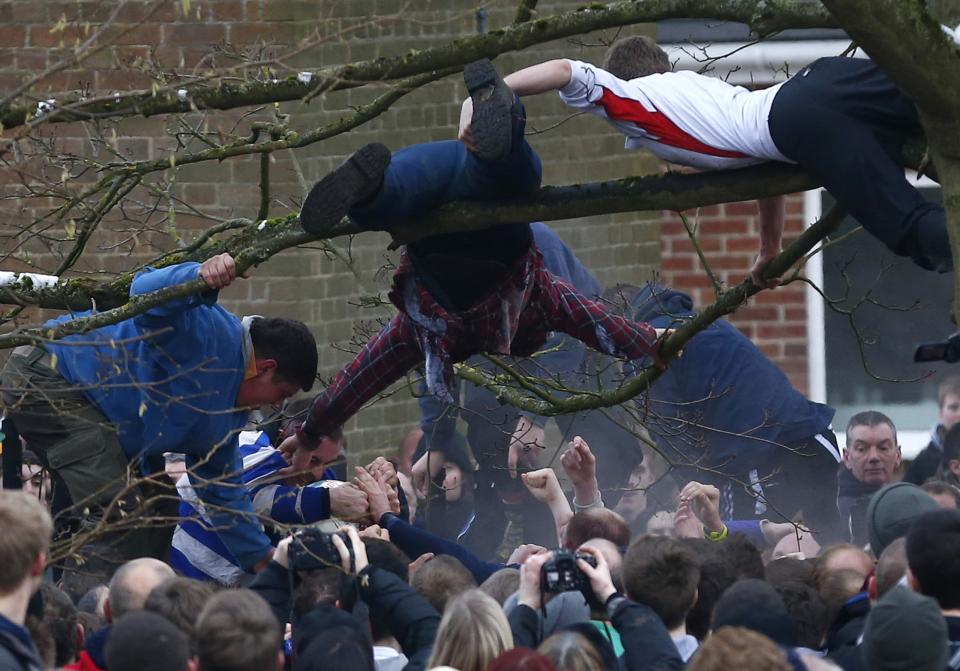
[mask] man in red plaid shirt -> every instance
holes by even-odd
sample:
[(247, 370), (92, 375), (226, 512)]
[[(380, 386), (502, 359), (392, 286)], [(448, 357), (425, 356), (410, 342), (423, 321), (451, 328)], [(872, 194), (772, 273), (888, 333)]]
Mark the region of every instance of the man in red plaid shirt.
[[(365, 403), (417, 365), (424, 364), (428, 391), (451, 403), (452, 364), (484, 352), (528, 357), (540, 348), (553, 330), (570, 334), (600, 352), (633, 360), (658, 356), (657, 334), (652, 327), (613, 314), (603, 305), (584, 296), (545, 269), (528, 224), (506, 224), (479, 231), (434, 235), (406, 245), (388, 297), (400, 311), (358, 354), (315, 400), (299, 431), (281, 446), (296, 469), (305, 464), (324, 436), (337, 429)], [(381, 144), (366, 145), (313, 187), (304, 204), (299, 218), (306, 231), (325, 230), (347, 213), (363, 229), (388, 231), (447, 202), (460, 199), (491, 200), (521, 196), (538, 190), (541, 179), (541, 161), (523, 137), (524, 109), (487, 59), (467, 66), (463, 74), (473, 102), (472, 136), (464, 143), (455, 140), (410, 146), (393, 155)]]

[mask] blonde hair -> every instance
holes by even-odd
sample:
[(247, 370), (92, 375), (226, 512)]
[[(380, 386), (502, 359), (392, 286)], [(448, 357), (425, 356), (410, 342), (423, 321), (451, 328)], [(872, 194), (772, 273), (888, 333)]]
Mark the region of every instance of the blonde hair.
[(791, 671), (792, 667), (789, 662), (786, 654), (769, 639), (761, 634), (741, 627), (723, 627), (713, 632), (700, 647), (691, 662), (688, 671), (725, 671), (736, 668), (740, 671)]
[(603, 667), (603, 661), (593, 644), (582, 635), (572, 631), (563, 631), (554, 634), (547, 638), (539, 647), (537, 651), (549, 659), (558, 671), (600, 671)]
[(439, 666), (450, 666), (462, 671), (485, 671), (488, 665), (503, 653), (513, 647), (513, 637), (507, 620), (500, 606), (494, 599), (477, 589), (471, 589), (449, 601), (442, 617), (427, 668)]
[(46, 554), (49, 550), (53, 529), (51, 517), (42, 503), (35, 497), (20, 491), (0, 491), (0, 527), (3, 531), (0, 535), (0, 565), (3, 569), (0, 573), (0, 594), (8, 594), (17, 588), (29, 575), (31, 567), (39, 555)]

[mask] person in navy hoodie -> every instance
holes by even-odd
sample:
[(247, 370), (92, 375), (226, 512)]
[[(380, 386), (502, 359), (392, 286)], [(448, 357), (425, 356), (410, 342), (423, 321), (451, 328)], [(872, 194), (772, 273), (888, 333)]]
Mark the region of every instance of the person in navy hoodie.
[[(81, 525), (95, 525), (106, 508), (123, 509), (125, 517), (146, 498), (174, 503), (169, 528), (148, 527), (122, 535), (116, 531), (111, 539), (124, 557), (163, 556), (169, 549), (176, 506), (171, 491), (163, 498), (143, 487), (136, 493), (125, 487), (130, 469), (145, 474), (161, 470), (163, 453), (185, 453), (187, 469), (229, 552), (243, 568), (266, 565), (273, 548), (256, 517), (240, 476), (242, 463), (236, 439), (252, 408), (274, 404), (312, 386), (317, 370), (316, 340), (302, 323), (286, 319), (251, 317), (240, 319), (217, 304), (218, 292), (236, 279), (236, 266), (230, 254), (220, 254), (200, 263), (187, 262), (160, 269), (148, 268), (134, 277), (129, 294), (134, 297), (202, 278), (209, 290), (165, 303), (131, 318), (87, 333), (13, 350), (2, 372), (3, 404), (25, 440), (54, 475), (55, 486), (65, 486), (72, 506), (55, 514), (84, 516)], [(52, 319), (48, 327), (90, 313)]]
[(31, 596), (39, 588), (45, 568), (53, 529), (49, 513), (39, 500), (22, 492), (0, 491), (0, 546), (0, 601), (0, 669), (7, 671), (40, 671), (43, 666), (31, 637), (24, 625)]

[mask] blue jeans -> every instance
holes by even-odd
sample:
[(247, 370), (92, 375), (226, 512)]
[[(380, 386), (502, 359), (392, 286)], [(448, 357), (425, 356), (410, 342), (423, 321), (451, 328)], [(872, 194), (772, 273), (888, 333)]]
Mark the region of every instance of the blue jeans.
[(350, 211), (351, 218), (365, 230), (390, 230), (395, 226), (427, 213), (443, 204), (456, 200), (490, 200), (522, 196), (538, 189), (543, 175), (539, 157), (526, 141), (521, 139), (505, 159), (498, 161), (486, 161), (478, 158), (459, 141), (442, 141), (409, 146), (393, 154), (391, 162), (385, 174), (381, 191), (371, 202)]

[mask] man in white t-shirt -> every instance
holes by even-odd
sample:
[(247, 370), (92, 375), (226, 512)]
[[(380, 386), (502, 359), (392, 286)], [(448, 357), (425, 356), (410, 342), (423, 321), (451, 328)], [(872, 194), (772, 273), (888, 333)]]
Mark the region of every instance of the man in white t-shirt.
[[(899, 152), (906, 138), (922, 132), (915, 106), (872, 61), (848, 58), (821, 58), (784, 83), (754, 91), (694, 72), (673, 72), (666, 54), (648, 37), (631, 37), (618, 41), (609, 50), (602, 69), (584, 62), (563, 59), (544, 62), (509, 75), (504, 81), (521, 96), (557, 90), (566, 104), (604, 118), (627, 136), (626, 148), (645, 148), (667, 161), (706, 170), (733, 169), (771, 160), (798, 164), (822, 183), (863, 226), (897, 255), (908, 256), (923, 268), (944, 272), (953, 270), (943, 208), (927, 202), (905, 179)], [(758, 285), (764, 265), (780, 251), (783, 226), (783, 196), (760, 200), (761, 232), (760, 254), (751, 272)], [(472, 105), (467, 98), (461, 112), (460, 137), (469, 144)]]

